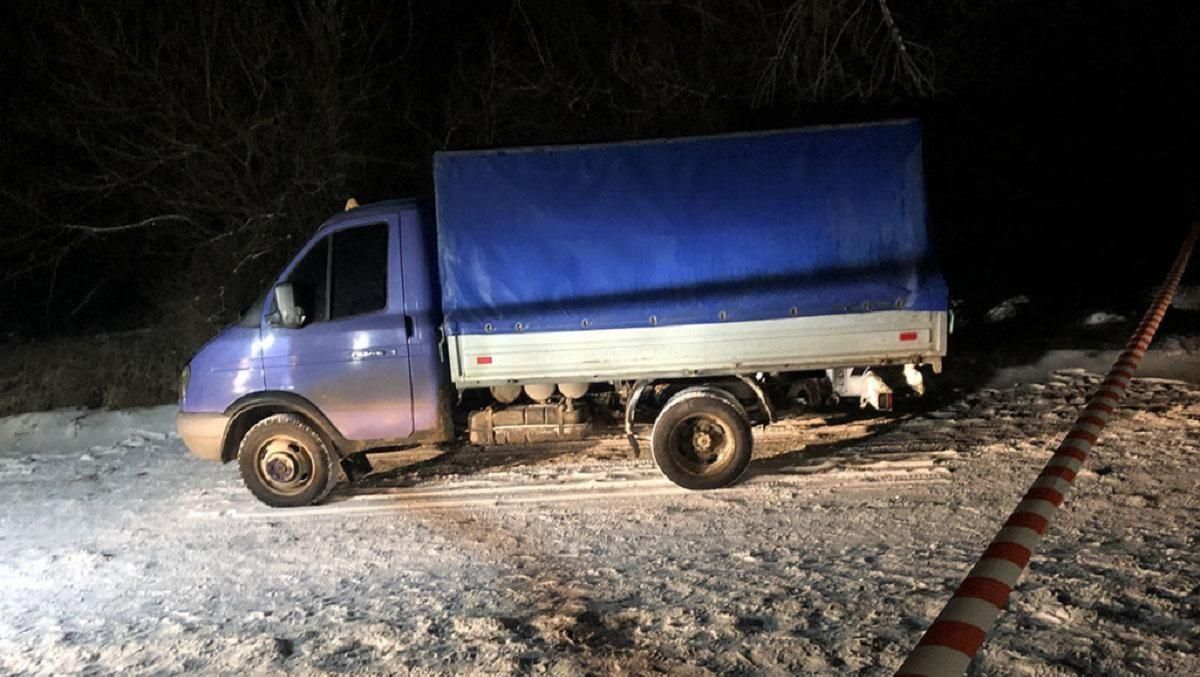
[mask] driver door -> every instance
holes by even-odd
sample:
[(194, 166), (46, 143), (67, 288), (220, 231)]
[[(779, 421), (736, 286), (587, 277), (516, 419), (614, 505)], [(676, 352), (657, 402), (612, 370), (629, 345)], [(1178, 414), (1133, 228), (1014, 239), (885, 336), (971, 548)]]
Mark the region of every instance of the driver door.
[(313, 240), (279, 282), (291, 282), (306, 319), (297, 329), (277, 326), (268, 320), (273, 308), (267, 307), (262, 324), (262, 352), (267, 390), (291, 391), (316, 405), (345, 438), (353, 440), (388, 440), (409, 437), (413, 431), (412, 399), (407, 329), (404, 315), (398, 219), (386, 218), (381, 222), (350, 224)]

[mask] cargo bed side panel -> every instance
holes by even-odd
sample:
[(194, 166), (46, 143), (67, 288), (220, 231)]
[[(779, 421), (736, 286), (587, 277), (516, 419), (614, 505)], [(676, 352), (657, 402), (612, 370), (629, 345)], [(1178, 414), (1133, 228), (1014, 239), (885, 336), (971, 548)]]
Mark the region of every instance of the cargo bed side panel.
[(459, 388), (512, 383), (557, 382), (599, 382), (616, 380), (781, 371), (924, 361), (943, 356), (946, 351), (947, 313), (932, 311), (886, 311), (882, 312), (680, 326), (452, 336), (448, 341), (452, 378)]

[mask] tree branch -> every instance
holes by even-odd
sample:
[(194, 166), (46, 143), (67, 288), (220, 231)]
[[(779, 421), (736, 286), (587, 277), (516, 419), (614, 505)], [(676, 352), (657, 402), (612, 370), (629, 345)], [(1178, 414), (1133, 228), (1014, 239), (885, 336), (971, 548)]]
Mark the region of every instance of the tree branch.
[(60, 224), (59, 227), (63, 229), (80, 231), (92, 234), (101, 234), (105, 235), (120, 232), (129, 231), (152, 226), (159, 223), (170, 222), (178, 222), (192, 224), (196, 223), (190, 217), (180, 214), (168, 214), (151, 217), (137, 222), (113, 226), (95, 226), (76, 224)]

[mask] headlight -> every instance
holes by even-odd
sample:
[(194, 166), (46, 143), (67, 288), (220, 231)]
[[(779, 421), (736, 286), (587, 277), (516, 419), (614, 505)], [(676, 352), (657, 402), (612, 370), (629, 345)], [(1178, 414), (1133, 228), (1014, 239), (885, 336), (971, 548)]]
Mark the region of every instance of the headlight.
[(180, 375), (179, 394), (179, 401), (182, 403), (186, 394), (190, 379), (190, 364), (185, 366)]

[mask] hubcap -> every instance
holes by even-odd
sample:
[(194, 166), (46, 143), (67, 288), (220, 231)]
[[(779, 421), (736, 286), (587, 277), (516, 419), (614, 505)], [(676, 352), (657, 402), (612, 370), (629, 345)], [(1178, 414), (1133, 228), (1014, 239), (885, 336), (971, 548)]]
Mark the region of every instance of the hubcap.
[(290, 482), (296, 477), (296, 462), (290, 455), (286, 454), (273, 453), (268, 456), (265, 462), (267, 475), (277, 482)]
[(732, 459), (735, 442), (735, 436), (732, 429), (722, 420), (709, 414), (696, 414), (679, 422), (670, 435), (670, 450), (679, 465), (687, 471), (697, 475), (705, 475), (717, 473), (724, 469)]
[(273, 491), (282, 495), (292, 495), (304, 491), (313, 480), (313, 454), (304, 443), (290, 436), (279, 435), (268, 439), (258, 450), (256, 467), (260, 480)]

